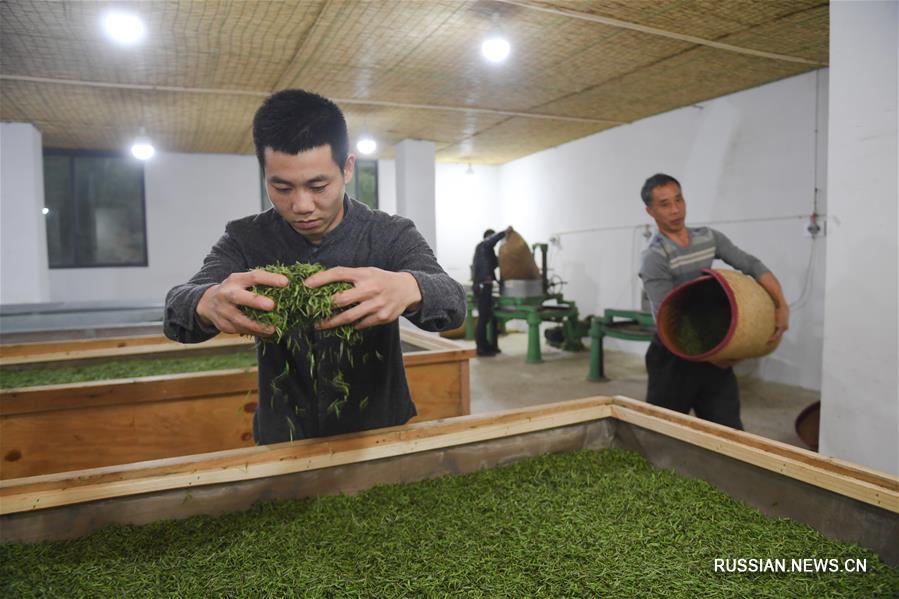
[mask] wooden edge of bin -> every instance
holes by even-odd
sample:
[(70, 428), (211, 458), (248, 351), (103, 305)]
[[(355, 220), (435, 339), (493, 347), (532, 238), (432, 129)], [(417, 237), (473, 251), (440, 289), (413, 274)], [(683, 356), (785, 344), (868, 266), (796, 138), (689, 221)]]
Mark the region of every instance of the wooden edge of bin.
[(419, 329), (401, 325), (400, 330), (401, 339), (422, 348), (427, 351), (444, 350), (465, 350), (465, 346), (456, 341), (440, 337), (439, 334), (426, 332)]
[[(130, 403), (139, 403), (143, 401), (159, 401), (169, 397), (202, 397), (230, 393), (237, 391), (255, 392), (257, 388), (257, 367), (160, 375), (142, 377), (4, 389), (0, 389), (0, 417), (28, 413), (116, 405), (122, 402), (122, 394), (128, 394)], [(435, 349), (403, 354), (404, 367), (453, 362), (460, 362), (462, 370), (460, 376), (463, 392), (462, 403), (467, 415), (470, 411), (470, 396), (468, 392), (468, 359), (475, 356), (475, 349), (462, 349), (452, 341), (447, 349)]]
[(45, 354), (100, 349), (117, 348), (121, 349), (148, 345), (172, 343), (168, 338), (160, 334), (150, 334), (148, 335), (122, 336), (66, 340), (36, 341), (30, 341), (10, 343), (0, 343), (0, 358), (7, 358), (23, 356), (36, 356)]
[(460, 349), (456, 348), (451, 350), (430, 350), (404, 354), (403, 358), (405, 367), (412, 366), (466, 360), (475, 357), (476, 353), (476, 349)]
[(899, 514), (899, 478), (839, 459), (827, 457), (804, 449), (727, 427), (621, 396), (614, 396), (612, 416), (618, 420), (644, 428), (789, 477)]
[(466, 415), (471, 415), (471, 403), (470, 380), (470, 364), (468, 360), (459, 362), (460, 374), (460, 385), (462, 393), (461, 400), (462, 413)]
[(177, 355), (193, 352), (234, 347), (251, 346), (256, 342), (253, 338), (236, 335), (219, 335), (204, 342), (191, 344), (184, 344), (168, 340), (147, 343), (89, 349), (70, 349), (65, 351), (7, 356), (3, 356), (0, 349), (0, 368), (57, 362), (89, 360), (101, 360), (107, 358), (114, 358), (118, 359), (130, 357)]
[[(150, 356), (177, 355), (210, 349), (220, 349), (253, 345), (256, 341), (250, 337), (231, 334), (220, 334), (202, 343), (184, 344), (170, 340), (162, 336), (126, 337), (55, 342), (47, 342), (0, 345), (0, 368), (42, 364), (56, 362)], [(457, 357), (472, 357), (475, 352), (467, 349), (453, 341), (409, 327), (401, 327), (400, 333), (403, 340), (420, 347), (425, 351), (415, 353), (417, 363), (428, 363), (428, 353), (451, 351), (465, 352)], [(60, 351), (48, 351), (54, 344), (66, 349)]]
[(172, 489), (250, 480), (373, 460), (455, 446), (572, 425), (611, 417), (869, 504), (899, 514), (899, 478), (836, 459), (823, 457), (815, 453), (627, 398), (599, 396), (481, 415), (465, 416), (332, 437), (174, 458), (4, 481), (0, 482), (0, 515)]
[(239, 392), (255, 392), (257, 388), (257, 367), (160, 375), (123, 379), (119, 379), (5, 389), (0, 390), (0, 417), (43, 412), (120, 405), (125, 397), (132, 404), (231, 394)]
[(0, 515), (49, 508), (90, 501), (174, 489), (249, 480), (374, 460), (545, 430), (610, 417), (613, 399), (607, 397), (589, 398), (485, 415), (464, 416), (338, 436), (239, 449), (108, 467), (0, 481)]

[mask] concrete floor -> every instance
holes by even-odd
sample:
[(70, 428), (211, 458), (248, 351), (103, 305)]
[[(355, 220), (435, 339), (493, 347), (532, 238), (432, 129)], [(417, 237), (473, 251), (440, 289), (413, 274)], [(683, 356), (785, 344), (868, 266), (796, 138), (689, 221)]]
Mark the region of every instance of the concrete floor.
[[(621, 395), (644, 401), (647, 379), (642, 355), (605, 350), (605, 369), (609, 382), (591, 382), (586, 379), (589, 368), (589, 351), (573, 353), (554, 349), (543, 342), (541, 347), (544, 362), (540, 364), (526, 364), (527, 337), (525, 333), (512, 331), (501, 337), (499, 343), (503, 353), (491, 358), (475, 358), (471, 360), (471, 413), (481, 413), (599, 395)], [(747, 431), (775, 440), (806, 448), (794, 431), (795, 418), (803, 408), (819, 399), (819, 393), (802, 388), (767, 382), (747, 377), (740, 377), (742, 419)], [(474, 342), (458, 340), (462, 344), (473, 347)]]

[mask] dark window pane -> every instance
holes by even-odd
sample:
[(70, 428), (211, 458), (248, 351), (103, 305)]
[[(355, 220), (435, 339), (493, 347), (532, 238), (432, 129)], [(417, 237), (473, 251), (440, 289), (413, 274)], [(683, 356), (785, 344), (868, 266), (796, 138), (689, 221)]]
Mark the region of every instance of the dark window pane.
[(359, 184), (359, 193), (362, 200), (372, 208), (377, 208), (378, 204), (377, 173), (377, 167), (376, 163), (372, 165), (365, 165), (360, 173)]
[(74, 199), (72, 195), (71, 162), (68, 156), (47, 155), (44, 160), (45, 198), (45, 207), (49, 210), (45, 217), (47, 235), (49, 264), (50, 268), (75, 266), (74, 239), (73, 231), (65, 225), (72, 222), (74, 218)]
[(378, 202), (377, 161), (369, 160), (359, 160), (356, 164), (354, 177), (348, 189), (349, 194), (372, 208), (378, 208)]
[[(143, 266), (147, 264), (146, 251), (143, 174), (143, 163), (119, 156), (57, 151), (45, 156), (45, 185), (51, 216), (55, 209), (50, 203), (59, 203), (58, 219), (48, 220), (48, 249), (51, 256), (63, 254), (64, 258), (50, 259), (51, 267), (94, 266)], [(63, 163), (68, 165), (67, 169), (62, 168)]]
[(143, 202), (139, 201), (142, 196), (142, 167), (138, 162), (115, 157), (79, 157), (75, 161), (76, 196), (78, 200), (78, 256), (84, 264), (124, 265), (144, 262), (144, 225)]

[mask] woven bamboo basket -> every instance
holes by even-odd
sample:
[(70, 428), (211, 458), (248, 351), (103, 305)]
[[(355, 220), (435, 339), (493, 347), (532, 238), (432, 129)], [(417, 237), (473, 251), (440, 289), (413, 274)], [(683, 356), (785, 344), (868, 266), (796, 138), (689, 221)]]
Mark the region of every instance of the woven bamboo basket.
[(505, 280), (520, 279), (530, 280), (541, 279), (541, 274), (529, 246), (520, 234), (513, 230), (507, 233), (503, 243), (499, 250), (498, 257), (501, 278)]
[(662, 301), (657, 316), (657, 329), (661, 341), (672, 353), (687, 360), (704, 361), (738, 360), (766, 355), (775, 350), (778, 344), (767, 344), (768, 340), (775, 330), (775, 307), (770, 295), (752, 278), (734, 270), (704, 269), (705, 274), (674, 289)]

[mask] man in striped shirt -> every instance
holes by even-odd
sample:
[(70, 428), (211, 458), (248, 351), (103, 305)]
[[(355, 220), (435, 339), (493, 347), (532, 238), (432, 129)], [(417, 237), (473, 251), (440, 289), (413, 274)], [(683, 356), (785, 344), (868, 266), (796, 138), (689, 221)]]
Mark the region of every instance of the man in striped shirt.
[[(640, 193), (648, 214), (654, 218), (659, 230), (644, 251), (640, 275), (655, 315), (665, 295), (676, 287), (701, 275), (702, 269), (711, 267), (714, 259), (719, 258), (736, 269), (755, 278), (770, 295), (775, 305), (775, 330), (768, 343), (775, 344), (789, 327), (789, 308), (777, 279), (759, 259), (742, 251), (720, 232), (706, 227), (693, 228), (685, 226), (686, 206), (679, 181), (668, 175), (658, 173), (646, 180)], [(647, 402), (684, 413), (694, 412), (697, 417), (740, 429), (744, 429), (740, 417), (739, 391), (733, 369), (734, 361), (711, 363), (683, 360), (666, 349), (656, 334), (645, 356), (648, 375)]]

